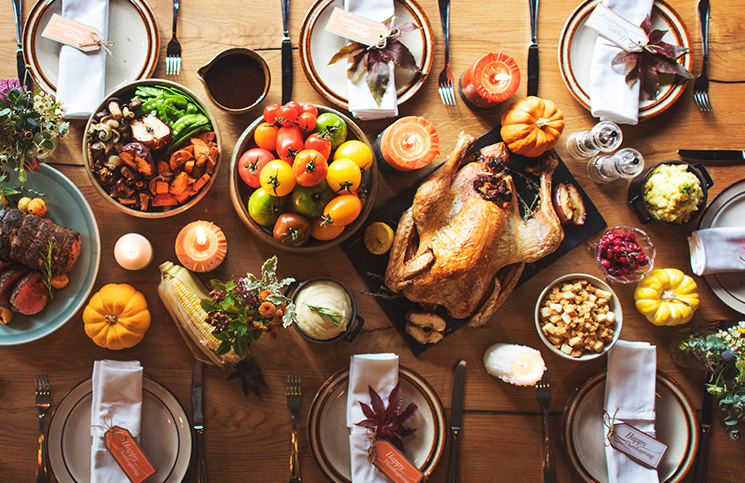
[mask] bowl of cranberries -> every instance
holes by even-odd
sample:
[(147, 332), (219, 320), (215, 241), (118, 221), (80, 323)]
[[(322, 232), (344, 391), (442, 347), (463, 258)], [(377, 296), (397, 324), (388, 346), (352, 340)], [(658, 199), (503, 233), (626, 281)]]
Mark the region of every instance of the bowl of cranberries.
[(655, 249), (649, 237), (643, 230), (629, 226), (620, 226), (609, 229), (605, 232), (594, 246), (596, 262), (608, 280), (612, 282), (625, 283), (635, 283), (642, 279), (648, 272), (652, 270), (655, 256)]

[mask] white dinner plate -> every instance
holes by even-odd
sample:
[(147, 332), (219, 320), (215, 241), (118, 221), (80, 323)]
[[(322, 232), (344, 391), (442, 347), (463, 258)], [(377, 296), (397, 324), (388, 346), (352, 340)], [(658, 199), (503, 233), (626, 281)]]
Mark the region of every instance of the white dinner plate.
[[(110, 0), (109, 13), (109, 31), (108, 40), (114, 43), (109, 48), (112, 55), (107, 55), (106, 68), (105, 93), (109, 93), (123, 85), (137, 80), (151, 77), (157, 64), (160, 44), (158, 28), (155, 16), (150, 8), (144, 0)], [(61, 14), (61, 0), (39, 0), (31, 10), (24, 29), (23, 44), (24, 58), (34, 80), (47, 93), (55, 94), (58, 82), (59, 55), (62, 44), (43, 37), (41, 34), (54, 13)]]
[[(604, 402), (606, 371), (595, 374), (581, 384), (569, 400), (565, 409), (562, 424), (562, 436), (569, 462), (582, 482), (595, 483), (607, 483), (608, 479), (605, 452), (605, 437), (607, 429), (604, 425)], [(682, 389), (669, 377), (658, 371), (655, 403), (657, 439), (669, 446), (658, 468), (660, 483), (676, 483), (682, 481), (693, 464), (699, 441), (698, 425), (695, 410)]]
[[(596, 39), (598, 34), (584, 24), (600, 0), (586, 0), (575, 9), (565, 24), (560, 38), (558, 55), (560, 71), (565, 84), (571, 93), (579, 103), (589, 110), (590, 106), (589, 86), (592, 56)], [(652, 29), (667, 30), (662, 41), (687, 48), (688, 52), (682, 56), (682, 65), (690, 72), (693, 65), (693, 57), (690, 37), (680, 17), (670, 6), (661, 0), (656, 0), (652, 12)], [(646, 120), (666, 110), (683, 94), (687, 80), (675, 75), (663, 74), (659, 76), (660, 84), (657, 99), (648, 99), (644, 92), (640, 91), (639, 121)]]
[[(699, 229), (722, 227), (745, 227), (745, 180), (740, 180), (722, 191), (712, 200), (703, 213), (700, 220)], [(705, 275), (704, 279), (717, 297), (730, 307), (745, 315), (745, 272), (729, 272)]]
[[(58, 329), (75, 316), (87, 299), (96, 280), (100, 264), (101, 246), (99, 231), (95, 217), (83, 194), (69, 179), (57, 170), (45, 164), (40, 164), (40, 171), (29, 173), (24, 185), (18, 184), (16, 170), (8, 169), (9, 178), (4, 185), (18, 189), (22, 186), (43, 194), (47, 207), (46, 217), (57, 224), (80, 233), (81, 239), (81, 251), (77, 261), (68, 275), (70, 281), (67, 287), (55, 292), (54, 298), (41, 313), (29, 316), (16, 314), (8, 325), (0, 325), (0, 346), (22, 344), (42, 338)], [(18, 195), (9, 198), (15, 202), (22, 195)], [(36, 196), (28, 192), (24, 192), (23, 196)]]
[[(143, 400), (140, 445), (157, 472), (148, 479), (148, 483), (176, 483), (181, 482), (188, 468), (191, 457), (192, 441), (191, 429), (186, 414), (177, 400), (168, 390), (151, 379), (143, 378)], [(48, 435), (48, 451), (51, 468), (59, 483), (88, 483), (90, 479), (90, 457), (92, 441), (90, 426), (91, 422), (92, 378), (79, 384), (70, 391), (59, 404), (52, 417)]]
[[(338, 372), (326, 381), (316, 395), (310, 407), (308, 419), (308, 437), (312, 453), (322, 472), (328, 480), (334, 483), (351, 483), (349, 436), (349, 429), (346, 425), (346, 413), (349, 370), (345, 369)], [(438, 396), (425, 380), (412, 371), (401, 366), (398, 371), (403, 397), (402, 407), (406, 407), (410, 402), (414, 402), (418, 408), (407, 427), (417, 428), (413, 434), (404, 438), (405, 456), (425, 474), (425, 481), (435, 468), (445, 448), (446, 426), (443, 408)]]
[[(301, 64), (306, 76), (311, 84), (323, 97), (340, 107), (348, 110), (347, 77), (347, 62), (342, 60), (331, 65), (327, 65), (335, 53), (347, 44), (347, 40), (337, 35), (325, 31), (325, 27), (335, 6), (343, 9), (343, 0), (319, 0), (310, 8), (303, 21), (300, 33), (299, 48)], [(431, 69), (434, 57), (434, 37), (430, 23), (422, 8), (413, 0), (394, 0), (395, 24), (413, 22), (421, 28), (401, 38), (401, 42), (409, 48), (422, 72), (416, 73), (395, 67), (395, 80), (399, 105), (409, 99), (421, 88)]]

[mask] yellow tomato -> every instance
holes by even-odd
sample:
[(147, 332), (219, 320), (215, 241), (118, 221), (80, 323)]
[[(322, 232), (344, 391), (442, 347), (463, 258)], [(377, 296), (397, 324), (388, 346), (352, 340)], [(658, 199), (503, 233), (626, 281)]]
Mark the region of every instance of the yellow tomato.
[(287, 195), (293, 190), (296, 184), (292, 168), (288, 163), (282, 160), (276, 159), (266, 164), (260, 173), (260, 181), (261, 187), (273, 196), (280, 197)]
[(340, 145), (338, 149), (334, 153), (333, 160), (341, 159), (345, 158), (350, 160), (357, 164), (362, 172), (367, 170), (372, 166), (373, 160), (373, 154), (370, 148), (364, 143), (358, 140), (349, 140)]
[(345, 158), (341, 158), (335, 160), (329, 165), (326, 180), (333, 191), (351, 193), (357, 190), (361, 182), (361, 171), (359, 167), (354, 161)]

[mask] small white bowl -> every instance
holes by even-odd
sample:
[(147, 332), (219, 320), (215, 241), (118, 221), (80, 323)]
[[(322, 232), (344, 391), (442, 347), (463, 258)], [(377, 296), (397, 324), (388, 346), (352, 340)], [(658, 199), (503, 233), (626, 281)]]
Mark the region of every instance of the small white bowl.
[[(598, 358), (605, 354), (617, 341), (621, 333), (623, 312), (620, 302), (616, 294), (608, 284), (596, 277), (587, 274), (577, 273), (573, 273), (559, 277), (548, 285), (541, 293), (536, 303), (534, 315), (535, 325), (539, 336), (546, 346), (554, 353), (563, 358), (574, 361), (586, 361)], [(613, 337), (610, 343), (605, 346), (601, 352), (597, 353), (586, 353), (579, 357), (574, 357), (561, 351), (550, 342), (542, 330), (542, 325), (539, 312), (543, 301), (548, 295), (551, 289), (558, 284), (570, 281), (576, 279), (582, 279), (586, 280), (595, 286), (612, 294), (610, 305), (611, 311), (615, 313), (615, 323)]]

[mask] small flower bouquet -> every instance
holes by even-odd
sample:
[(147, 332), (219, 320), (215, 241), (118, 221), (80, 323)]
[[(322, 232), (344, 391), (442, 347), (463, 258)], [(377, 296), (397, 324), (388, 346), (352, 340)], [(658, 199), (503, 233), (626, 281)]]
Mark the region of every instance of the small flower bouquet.
[(745, 321), (741, 321), (731, 328), (706, 335), (691, 335), (682, 342), (679, 348), (685, 353), (691, 355), (708, 370), (712, 372), (711, 383), (707, 385), (707, 390), (716, 397), (720, 408), (726, 413), (724, 421), (730, 436), (733, 440), (739, 440), (740, 434), (737, 425), (745, 420)]
[(18, 173), (19, 182), (23, 183), (27, 178), (27, 172), (37, 170), (40, 162), (55, 148), (58, 138), (68, 133), (69, 123), (61, 121), (65, 110), (54, 98), (40, 90), (34, 94), (23, 87), (18, 78), (0, 80), (0, 172), (3, 176), (0, 180), (0, 187), (5, 179), (5, 169), (10, 164)]

